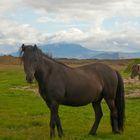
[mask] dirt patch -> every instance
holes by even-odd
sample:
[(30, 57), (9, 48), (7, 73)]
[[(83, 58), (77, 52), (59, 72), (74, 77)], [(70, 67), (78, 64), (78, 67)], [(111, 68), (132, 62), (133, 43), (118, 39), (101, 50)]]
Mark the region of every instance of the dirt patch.
[(131, 84), (140, 85), (140, 80), (137, 78), (132, 79), (130, 78), (125, 78), (124, 81), (125, 84)]
[(126, 92), (125, 98), (126, 97), (132, 97), (133, 98), (140, 97), (140, 82), (138, 78), (133, 79), (129, 78), (125, 78), (124, 81)]
[(133, 92), (133, 93), (125, 95), (125, 97), (137, 98), (140, 97), (140, 92)]
[(34, 84), (34, 86), (19, 86), (11, 88), (13, 90), (18, 90), (27, 91), (31, 91), (35, 93), (37, 95), (39, 95), (38, 88), (38, 86), (37, 88)]
[(0, 56), (0, 64), (9, 65), (20, 65), (21, 64), (21, 60), (19, 58), (11, 56)]
[[(15, 87), (10, 89), (15, 90), (29, 91), (33, 92), (37, 95), (39, 95), (38, 87), (27, 86), (24, 86), (20, 87)], [(126, 94), (125, 97), (134, 98), (140, 97), (140, 91), (138, 90), (134, 90), (136, 91), (131, 91), (133, 92), (129, 91), (130, 92)]]

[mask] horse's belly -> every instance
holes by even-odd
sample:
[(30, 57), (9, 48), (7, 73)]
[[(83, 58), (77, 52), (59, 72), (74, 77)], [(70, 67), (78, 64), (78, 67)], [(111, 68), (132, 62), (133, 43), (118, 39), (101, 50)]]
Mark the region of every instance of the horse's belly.
[(63, 105), (74, 106), (83, 106), (88, 104), (96, 100), (98, 100), (96, 99), (100, 96), (96, 93), (79, 93), (81, 94), (75, 93), (75, 95), (72, 95), (68, 96), (65, 98), (64, 99), (62, 103)]
[(65, 100), (62, 104), (62, 105), (73, 106), (82, 106), (86, 105), (90, 103), (90, 101), (88, 102), (80, 102), (82, 101), (79, 102), (75, 101)]
[(95, 80), (94, 81), (94, 77), (87, 77), (83, 79), (82, 78), (80, 79), (76, 82), (74, 81), (69, 84), (66, 89), (66, 92), (63, 102), (64, 105), (76, 106), (80, 106), (88, 104), (98, 99), (101, 95), (102, 90), (102, 86), (99, 81)]

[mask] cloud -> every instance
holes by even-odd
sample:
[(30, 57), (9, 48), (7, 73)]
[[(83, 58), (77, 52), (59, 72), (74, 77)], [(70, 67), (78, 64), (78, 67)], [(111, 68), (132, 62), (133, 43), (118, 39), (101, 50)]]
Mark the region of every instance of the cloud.
[[(64, 16), (65, 15), (56, 15), (58, 16), (54, 15), (51, 14), (50, 16), (42, 16), (37, 19), (37, 22), (42, 23), (49, 23), (47, 22), (56, 23), (65, 23), (63, 24), (68, 23), (72, 22), (72, 19), (69, 18)], [(60, 21), (60, 19), (61, 19), (61, 20)]]
[(19, 48), (19, 44), (20, 45), (23, 43), (31, 44), (38, 43), (44, 41), (43, 39), (45, 38), (43, 34), (28, 24), (20, 24), (15, 21), (4, 18), (0, 18), (1, 23), (0, 30), (0, 48), (1, 46), (0, 50), (1, 52), (5, 52), (5, 49), (2, 49), (2, 46), (7, 46), (8, 48), (10, 47), (12, 48), (8, 50), (14, 50)]
[(85, 32), (84, 32), (79, 29), (75, 28), (72, 28), (70, 29), (58, 32), (54, 34), (47, 37), (46, 42), (47, 43), (67, 42), (72, 42), (80, 44), (85, 47), (95, 50), (106, 51), (112, 51), (127, 52), (134, 51), (132, 52), (140, 51), (140, 44), (139, 39), (140, 41), (140, 35), (139, 31), (135, 30), (124, 30), (116, 32), (110, 31), (110, 32), (103, 30), (97, 30), (91, 29)]
[(21, 6), (22, 2), (21, 1), (23, 0), (1, 0), (0, 3), (0, 12), (1, 14), (5, 12), (12, 11)]
[(69, 28), (71, 29), (61, 31), (49, 36), (48, 35), (47, 43), (51, 43), (56, 42), (54, 43), (59, 42), (80, 42), (84, 37), (85, 39), (86, 34), (82, 31), (77, 28)]
[[(140, 22), (135, 18), (140, 18), (140, 0), (107, 0), (109, 1), (103, 0), (70, 0), (72, 1), (66, 0), (59, 0), (61, 1), (53, 0), (44, 0), (38, 1), (28, 0), (24, 0), (25, 3), (35, 9), (43, 11), (43, 16), (38, 19), (39, 22), (43, 22), (45, 23), (52, 22), (56, 23), (60, 22), (68, 24), (74, 21), (78, 21), (82, 23), (86, 21), (90, 24), (90, 28), (86, 31), (82, 31), (77, 27), (68, 29), (55, 33), (47, 38), (47, 42), (72, 41), (78, 43), (85, 46), (89, 48), (101, 50), (118, 50), (122, 51), (133, 50), (140, 50), (138, 46), (137, 47), (131, 46), (132, 49), (125, 44), (140, 44), (140, 34), (137, 29), (140, 29)], [(115, 21), (114, 26), (110, 25), (111, 30), (106, 29), (103, 25), (105, 20), (112, 19), (112, 20), (116, 18), (119, 20)]]
[[(28, 44), (37, 43), (41, 43), (66, 42), (72, 42), (81, 44), (85, 47), (90, 48), (97, 50), (104, 50), (131, 51), (140, 50), (140, 31), (140, 1), (138, 0), (85, 0), (42, 0), (38, 1), (32, 0), (0, 0), (0, 24), (1, 22), (0, 31), (0, 51), (7, 50), (1, 45), (9, 45), (11, 48), (13, 45), (13, 50), (17, 49), (19, 44), (24, 43), (30, 43)], [(27, 7), (39, 16), (30, 22), (18, 22), (16, 19), (18, 18), (13, 19), (11, 15), (14, 13), (16, 17), (16, 10), (22, 7)], [(52, 28), (51, 23), (58, 25), (65, 26), (65, 29), (58, 31), (54, 31), (50, 34), (48, 34), (47, 29)], [(49, 23), (49, 27), (42, 31), (37, 28), (35, 28), (45, 24)], [(80, 24), (84, 24), (88, 22), (86, 29), (80, 28)], [(110, 29), (107, 29), (105, 22), (107, 19)], [(110, 21), (114, 23), (110, 25)], [(35, 27), (33, 23), (37, 24)], [(22, 16), (26, 17), (27, 15)]]
[[(108, 18), (114, 16), (128, 16), (128, 17), (140, 15), (140, 4), (139, 0), (117, 0), (107, 0), (109, 1), (103, 0), (80, 0), (70, 0), (72, 1), (66, 0), (42, 0), (38, 1), (30, 0), (23, 0), (26, 4), (36, 9), (40, 9), (44, 11), (46, 11), (46, 15), (50, 14), (51, 13), (55, 14), (60, 21), (61, 19), (61, 17), (68, 19), (67, 18), (74, 20), (74, 19), (79, 20), (86, 20), (90, 22), (94, 22), (98, 24), (99, 24), (106, 18)], [(60, 19), (59, 17), (60, 14)]]

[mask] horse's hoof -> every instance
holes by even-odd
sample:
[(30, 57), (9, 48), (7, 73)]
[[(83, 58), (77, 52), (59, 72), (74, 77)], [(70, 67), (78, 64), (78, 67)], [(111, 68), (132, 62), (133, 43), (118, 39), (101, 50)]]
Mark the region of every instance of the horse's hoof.
[(58, 135), (59, 139), (60, 138), (64, 137), (63, 133), (62, 135)]
[(55, 136), (50, 136), (50, 140), (51, 139), (55, 138)]
[(50, 138), (53, 139), (51, 138), (55, 138), (55, 134), (50, 134)]
[(96, 136), (97, 136), (97, 133), (91, 133), (90, 131), (89, 135)]
[(121, 134), (121, 133), (118, 129), (117, 131), (113, 131), (114, 134)]

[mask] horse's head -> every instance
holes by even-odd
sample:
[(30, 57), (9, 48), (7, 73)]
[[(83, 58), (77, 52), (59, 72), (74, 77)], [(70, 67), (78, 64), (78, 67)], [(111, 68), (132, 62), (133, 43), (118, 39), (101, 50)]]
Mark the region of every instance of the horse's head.
[(138, 64), (134, 65), (133, 65), (132, 69), (131, 76), (132, 79), (138, 75), (140, 75), (140, 65)]
[(21, 52), (22, 56), (21, 58), (23, 62), (24, 66), (24, 70), (26, 74), (26, 79), (28, 83), (32, 83), (34, 79), (34, 75), (38, 65), (39, 60), (38, 62), (38, 49), (36, 45), (32, 46), (33, 45), (26, 45), (22, 44), (21, 48)]

